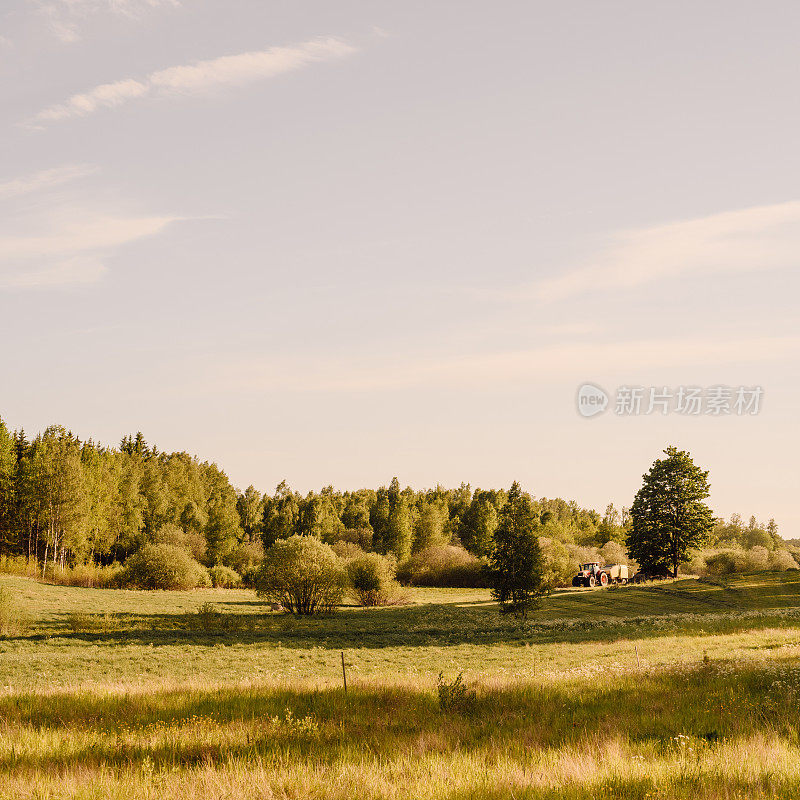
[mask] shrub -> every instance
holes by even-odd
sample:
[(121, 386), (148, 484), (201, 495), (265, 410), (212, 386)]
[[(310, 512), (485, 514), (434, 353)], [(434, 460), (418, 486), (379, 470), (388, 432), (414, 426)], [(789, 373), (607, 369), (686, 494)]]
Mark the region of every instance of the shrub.
[(236, 588), (242, 584), (242, 577), (234, 570), (222, 565), (217, 565), (208, 570), (213, 588), (222, 588), (229, 589)]
[(600, 548), (599, 552), (605, 564), (628, 564), (629, 562), (627, 551), (624, 546), (614, 541), (609, 541)]
[(127, 560), (124, 571), (120, 578), (121, 585), (133, 586), (145, 589), (184, 590), (200, 587), (211, 587), (211, 581), (207, 570), (190, 556), (183, 548), (167, 544), (148, 544)]
[(769, 565), (769, 569), (782, 571), (799, 569), (797, 563), (790, 552), (786, 550), (776, 550), (770, 553)]
[(371, 528), (348, 528), (338, 532), (337, 537), (337, 542), (342, 542), (355, 544), (361, 549), (366, 551), (372, 548), (374, 535)]
[(539, 537), (539, 544), (542, 555), (543, 566), (542, 585), (545, 590), (551, 590), (557, 587), (569, 585), (577, 569), (566, 546), (560, 541), (546, 537)]
[(88, 563), (69, 568), (47, 568), (45, 575), (47, 580), (60, 585), (73, 586), (78, 586), (86, 588), (109, 588), (115, 586), (119, 575), (122, 569), (122, 565), (116, 564), (104, 566)]
[(314, 537), (294, 535), (288, 538), (276, 541), (266, 553), (263, 564), (256, 576), (255, 583), (258, 595), (270, 601), (279, 603), (287, 610), (298, 615), (311, 614), (321, 611), (332, 611), (340, 603), (346, 583), (345, 570), (332, 548)]
[(349, 561), (364, 554), (365, 551), (357, 544), (344, 540), (340, 540), (333, 544), (332, 548), (336, 555), (344, 561)]
[(363, 553), (347, 561), (347, 571), (350, 584), (355, 597), (361, 606), (371, 606), (397, 604), (404, 602), (405, 598), (400, 593), (399, 586), (395, 580), (396, 566), (393, 560), (375, 553)]
[(0, 556), (0, 573), (26, 577), (37, 578), (41, 576), (41, 568), (36, 559), (28, 559), (24, 556), (5, 556)]
[(457, 677), (451, 682), (447, 682), (440, 671), (437, 681), (437, 691), (440, 710), (444, 712), (464, 712), (470, 709), (476, 698), (476, 692), (468, 688), (463, 682), (463, 673), (459, 673)]
[(487, 587), (484, 569), (484, 562), (471, 554), (462, 547), (453, 545), (446, 545), (427, 548), (413, 555), (398, 571), (398, 579), (416, 586), (443, 587)]
[(4, 588), (0, 588), (0, 635), (5, 636), (13, 636), (25, 634), (30, 626), (30, 620), (26, 613), (19, 608), (12, 592)]
[(192, 558), (198, 561), (205, 557), (207, 546), (206, 539), (202, 534), (196, 531), (185, 531), (180, 527), (172, 523), (166, 523), (159, 528), (152, 537), (152, 544), (166, 544), (181, 548), (187, 551)]
[(784, 571), (797, 568), (797, 564), (789, 551), (782, 549), (771, 551), (759, 544), (748, 550), (735, 548), (718, 551), (707, 551), (696, 554), (688, 565), (700, 575), (719, 576), (745, 572), (754, 572), (770, 570)]
[(241, 576), (245, 576), (256, 571), (263, 560), (264, 556), (264, 548), (260, 542), (253, 542), (251, 543), (243, 543), (234, 548), (225, 560), (225, 565), (236, 571)]

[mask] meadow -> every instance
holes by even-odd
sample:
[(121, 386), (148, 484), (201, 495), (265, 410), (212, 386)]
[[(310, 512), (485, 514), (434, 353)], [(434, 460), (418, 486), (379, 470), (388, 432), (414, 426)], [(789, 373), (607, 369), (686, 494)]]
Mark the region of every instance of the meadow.
[[(11, 593), (27, 618), (0, 640), (0, 797), (385, 798), (735, 798), (800, 796), (800, 574), (789, 571), (709, 580), (690, 579), (607, 590), (569, 590), (553, 593), (524, 625), (499, 614), (485, 590), (414, 589), (411, 605), (368, 609), (347, 607), (328, 617), (300, 619), (272, 612), (249, 591), (142, 592), (54, 586), (16, 577), (0, 577), (0, 588)], [(342, 688), (341, 653), (345, 655), (349, 691)], [(462, 672), (464, 691), (453, 682)]]

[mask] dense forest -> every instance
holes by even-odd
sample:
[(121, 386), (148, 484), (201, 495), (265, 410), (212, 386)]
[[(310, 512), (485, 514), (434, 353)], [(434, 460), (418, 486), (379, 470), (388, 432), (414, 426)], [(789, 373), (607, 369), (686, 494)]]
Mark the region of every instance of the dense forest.
[[(117, 449), (81, 440), (61, 426), (52, 426), (29, 441), (24, 431), (10, 431), (0, 419), (0, 556), (17, 557), (54, 567), (122, 563), (148, 543), (179, 545), (205, 566), (225, 565), (244, 575), (255, 567), (271, 543), (295, 534), (315, 536), (328, 544), (393, 555), (399, 565), (412, 561), (415, 554), (438, 548), (457, 548), (477, 561), (488, 554), (507, 491), (503, 489), (472, 489), (467, 483), (452, 489), (440, 487), (421, 491), (402, 487), (396, 478), (381, 488), (338, 491), (329, 486), (302, 496), (282, 483), (269, 495), (251, 486), (239, 493), (218, 466), (185, 453), (165, 453), (148, 444), (141, 433), (123, 438)], [(602, 514), (561, 499), (536, 498), (535, 505), (541, 544), (556, 584), (568, 576), (575, 563), (587, 558), (625, 559), (624, 543), (628, 514), (609, 505)], [(746, 525), (736, 516), (728, 522), (718, 521), (709, 548), (771, 552), (788, 550), (773, 521), (761, 526), (754, 518)]]

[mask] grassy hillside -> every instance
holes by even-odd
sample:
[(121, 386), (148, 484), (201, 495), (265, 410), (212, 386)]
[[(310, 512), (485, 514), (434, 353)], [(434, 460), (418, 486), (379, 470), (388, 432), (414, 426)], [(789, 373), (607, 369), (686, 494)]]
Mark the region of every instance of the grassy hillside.
[[(31, 619), (28, 630), (0, 641), (0, 797), (31, 798), (286, 798), (432, 798), (492, 800), (503, 798), (757, 798), (800, 796), (800, 742), (797, 713), (800, 696), (800, 574), (777, 572), (714, 582), (689, 580), (612, 590), (570, 590), (553, 595), (524, 627), (500, 616), (484, 590), (416, 590), (412, 607), (346, 610), (328, 618), (301, 620), (270, 613), (247, 591), (148, 593), (47, 586), (19, 578), (0, 578), (0, 586), (13, 591)], [(463, 669), (470, 692), (461, 702), (440, 705), (435, 682), (440, 670), (450, 682)], [(210, 600), (224, 613), (202, 625), (196, 609)], [(346, 653), (350, 692), (341, 690), (340, 650)]]

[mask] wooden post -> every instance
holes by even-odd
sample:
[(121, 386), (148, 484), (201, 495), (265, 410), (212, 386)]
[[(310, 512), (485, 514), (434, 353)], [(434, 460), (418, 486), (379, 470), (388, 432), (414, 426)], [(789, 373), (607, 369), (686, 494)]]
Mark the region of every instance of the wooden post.
[(635, 643), (635, 649), (637, 661), (637, 667), (641, 667), (639, 655), (638, 650), (638, 644)]
[(345, 694), (347, 693), (347, 682), (346, 677), (345, 658), (343, 650), (341, 653), (341, 658), (342, 670), (344, 690)]

